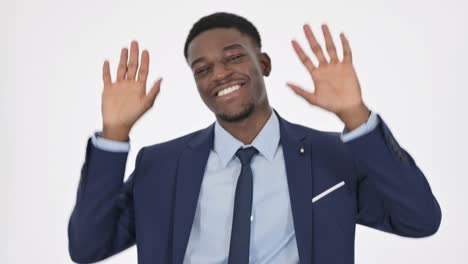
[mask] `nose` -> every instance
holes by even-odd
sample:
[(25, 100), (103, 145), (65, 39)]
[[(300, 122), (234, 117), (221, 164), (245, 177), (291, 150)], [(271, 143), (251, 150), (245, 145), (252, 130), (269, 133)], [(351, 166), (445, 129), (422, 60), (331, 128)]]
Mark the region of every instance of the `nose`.
[(222, 63), (216, 63), (213, 67), (213, 75), (214, 81), (221, 82), (224, 80), (228, 80), (229, 78), (232, 74), (232, 70), (224, 64)]

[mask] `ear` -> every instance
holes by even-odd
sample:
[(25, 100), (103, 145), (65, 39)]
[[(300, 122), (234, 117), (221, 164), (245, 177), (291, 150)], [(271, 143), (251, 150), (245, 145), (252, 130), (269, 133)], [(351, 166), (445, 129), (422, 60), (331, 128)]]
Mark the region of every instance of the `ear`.
[(262, 70), (263, 75), (265, 76), (269, 76), (272, 67), (271, 66), (271, 62), (270, 58), (267, 53), (263, 52), (259, 54), (259, 59)]

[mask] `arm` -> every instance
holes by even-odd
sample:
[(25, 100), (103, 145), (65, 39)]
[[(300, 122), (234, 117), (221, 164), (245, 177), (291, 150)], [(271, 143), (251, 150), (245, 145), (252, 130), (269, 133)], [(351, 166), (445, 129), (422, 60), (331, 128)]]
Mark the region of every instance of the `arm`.
[(348, 146), (358, 166), (359, 176), (357, 189), (358, 201), (358, 215), (357, 222), (363, 225), (403, 236), (414, 237), (422, 237), (434, 234), (438, 229), (441, 219), (441, 211), (438, 203), (426, 179), (409, 154), (399, 146), (387, 126), (376, 113), (372, 112), (367, 122), (351, 131), (345, 128), (341, 136), (342, 141)]
[(132, 41), (129, 60), (127, 62), (128, 52), (126, 48), (122, 48), (116, 81), (112, 83), (109, 62), (105, 61), (103, 67), (103, 76), (104, 86), (102, 97), (103, 131), (95, 134), (87, 143), (85, 162), (82, 167), (80, 180), (77, 193), (76, 203), (70, 218), (68, 227), (69, 251), (72, 260), (79, 263), (90, 263), (105, 259), (129, 247), (135, 243), (135, 231), (133, 197), (133, 184), (138, 173), (138, 168), (144, 152), (144, 147), (137, 155), (135, 169), (127, 181), (123, 182), (129, 147), (129, 132), (138, 119), (152, 107), (160, 89), (161, 79), (156, 82), (147, 94), (146, 89), (146, 83), (149, 66), (149, 54), (146, 50), (142, 52), (140, 68), (138, 60), (138, 42)]
[(403, 236), (414, 237), (420, 237), (432, 235), (437, 231), (441, 220), (441, 210), (424, 175), (407, 152), (399, 146), (385, 122), (379, 117), (373, 130), (370, 125), (364, 125), (369, 118), (370, 111), (364, 103), (362, 98), (360, 86), (352, 62), (352, 53), (347, 39), (342, 33), (340, 36), (343, 47), (343, 60), (339, 61), (331, 35), (327, 26), (322, 25), (327, 51), (331, 60), (327, 60), (310, 27), (305, 24), (304, 31), (311, 48), (319, 62), (318, 66), (314, 65), (302, 48), (296, 41), (292, 42), (293, 47), (314, 81), (315, 91), (311, 92), (305, 90), (300, 86), (288, 83), (291, 89), (311, 104), (333, 113), (345, 124), (345, 132), (350, 131), (342, 134), (341, 139), (351, 152), (359, 173), (357, 184), (358, 215), (357, 222), (361, 224)]
[(356, 162), (359, 174), (357, 188), (358, 211), (357, 218), (357, 223), (401, 236), (414, 237), (423, 237), (432, 235), (438, 230), (441, 220), (441, 210), (437, 201), (433, 194), (425, 176), (418, 167), (413, 159), (395, 140), (390, 130), (379, 116), (379, 123), (376, 128), (366, 134), (345, 143)]
[(87, 145), (85, 161), (82, 168), (75, 206), (71, 215), (68, 228), (69, 244), (69, 252), (72, 260), (78, 263), (90, 263), (105, 259), (135, 244), (135, 238), (133, 204), (133, 182), (137, 174), (137, 168), (143, 154), (143, 149), (138, 153), (134, 170), (125, 183), (123, 181), (128, 152), (111, 152), (101, 150), (95, 147), (89, 138)]

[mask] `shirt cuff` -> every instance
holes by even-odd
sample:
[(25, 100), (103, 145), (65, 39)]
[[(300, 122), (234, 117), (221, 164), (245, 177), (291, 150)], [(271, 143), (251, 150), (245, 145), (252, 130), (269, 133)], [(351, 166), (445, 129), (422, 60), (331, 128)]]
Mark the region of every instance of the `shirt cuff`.
[(101, 137), (102, 132), (100, 131), (96, 131), (92, 136), (92, 142), (95, 147), (105, 151), (116, 152), (129, 152), (130, 148), (130, 139), (128, 142), (124, 141), (118, 141), (106, 139)]
[(376, 128), (379, 123), (379, 119), (377, 114), (376, 113), (372, 111), (370, 117), (369, 117), (367, 122), (354, 129), (350, 131), (345, 127), (340, 137), (343, 142), (345, 143), (352, 140), (360, 137), (370, 132)]

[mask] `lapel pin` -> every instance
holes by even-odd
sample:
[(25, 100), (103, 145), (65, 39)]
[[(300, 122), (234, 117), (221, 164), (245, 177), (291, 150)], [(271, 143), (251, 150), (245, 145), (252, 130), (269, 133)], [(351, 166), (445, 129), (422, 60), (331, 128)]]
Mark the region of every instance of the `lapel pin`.
[(305, 154), (304, 153), (304, 149), (305, 148), (301, 147), (299, 152), (300, 152), (301, 155)]

